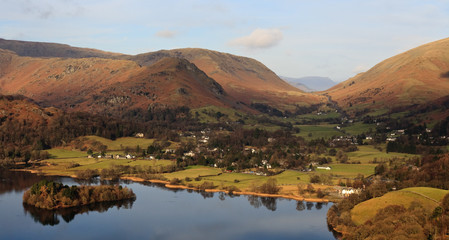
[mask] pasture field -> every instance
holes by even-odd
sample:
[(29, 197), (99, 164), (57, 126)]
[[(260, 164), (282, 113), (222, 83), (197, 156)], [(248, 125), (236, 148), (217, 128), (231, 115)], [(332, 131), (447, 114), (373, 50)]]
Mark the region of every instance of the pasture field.
[(264, 181), (264, 180), (268, 178), (264, 176), (259, 176), (250, 174), (238, 173), (223, 173), (222, 175), (216, 176), (207, 177), (203, 178), (203, 181), (210, 181), (214, 182), (214, 185), (221, 186), (232, 186), (232, 185), (237, 187), (241, 190), (245, 190), (250, 188), (250, 186), (254, 184), (256, 185)]
[(363, 146), (358, 146), (359, 151), (351, 152), (347, 153), (347, 154), (349, 158), (349, 162), (358, 161), (359, 161), (363, 164), (372, 163), (376, 158), (377, 162), (385, 161), (391, 158), (397, 157), (398, 158), (407, 158), (417, 156), (419, 155), (392, 152), (388, 153), (385, 152), (385, 145), (381, 146), (383, 150), (381, 151), (375, 148), (371, 145), (361, 145)]
[(172, 179), (177, 178), (181, 180), (185, 179), (187, 177), (191, 178), (195, 178), (201, 176), (218, 175), (216, 174), (222, 173), (221, 169), (203, 166), (188, 166), (187, 169), (170, 173), (166, 173), (162, 175), (168, 179)]
[(297, 118), (303, 120), (320, 120), (329, 119), (340, 118), (341, 116), (341, 114), (337, 112), (333, 111), (325, 113), (319, 115), (315, 113), (304, 114), (296, 117)]
[(336, 129), (337, 124), (325, 124), (321, 125), (295, 125), (295, 127), (299, 127), (300, 131), (300, 133), (295, 135), (297, 135), (309, 140), (311, 139), (324, 138), (329, 138), (333, 136), (337, 136), (344, 135), (344, 134)]
[(337, 178), (353, 178), (357, 177), (358, 174), (362, 174), (366, 177), (371, 175), (374, 174), (374, 170), (377, 165), (375, 164), (330, 164), (327, 166), (331, 166), (331, 170), (317, 169), (316, 172), (319, 173), (326, 174), (330, 174)]
[(361, 203), (355, 206), (351, 211), (352, 220), (356, 225), (360, 225), (371, 219), (376, 215), (377, 211), (390, 205), (401, 205), (407, 208), (415, 201), (419, 202), (424, 208), (428, 210), (429, 214), (438, 206), (440, 201), (449, 191), (434, 188), (422, 187), (415, 187), (411, 188), (406, 188), (399, 191), (390, 192), (381, 197), (371, 199)]
[(376, 125), (374, 124), (365, 124), (361, 122), (357, 122), (355, 123), (350, 125), (342, 128), (346, 133), (353, 135), (357, 135), (368, 132), (370, 129), (374, 131), (375, 131), (376, 127)]
[(61, 148), (51, 148), (53, 149), (45, 150), (50, 154), (50, 158), (60, 159), (69, 158), (78, 158), (87, 157), (87, 153), (82, 151), (74, 150), (68, 150)]
[[(43, 160), (42, 163), (47, 165), (39, 167), (39, 171), (49, 174), (56, 175), (75, 175), (77, 171), (90, 169), (91, 170), (100, 170), (110, 168), (115, 165), (132, 166), (140, 166), (144, 168), (150, 166), (152, 167), (163, 166), (174, 164), (173, 161), (167, 160), (146, 160), (124, 159), (101, 159), (89, 158), (83, 157), (85, 158), (73, 158), (55, 159), (51, 159)], [(74, 164), (79, 164), (79, 166), (75, 166)]]
[(282, 185), (296, 185), (300, 183), (306, 183), (306, 184), (310, 182), (310, 177), (308, 173), (292, 170), (287, 170), (279, 174), (272, 177), (277, 180), (277, 184)]
[(97, 141), (107, 146), (107, 150), (110, 151), (118, 151), (122, 150), (127, 147), (131, 148), (135, 148), (138, 144), (141, 149), (145, 149), (152, 144), (156, 140), (152, 139), (139, 138), (131, 137), (127, 137), (119, 138), (115, 140), (112, 140), (96, 136), (87, 136), (81, 138), (87, 138), (88, 140), (92, 140)]
[(239, 112), (233, 109), (215, 106), (205, 106), (207, 107), (203, 107), (195, 109), (190, 110), (190, 114), (191, 113), (193, 117), (198, 117), (199, 122), (208, 123), (216, 123), (222, 121), (236, 121), (240, 119), (248, 119), (245, 115), (245, 114)]

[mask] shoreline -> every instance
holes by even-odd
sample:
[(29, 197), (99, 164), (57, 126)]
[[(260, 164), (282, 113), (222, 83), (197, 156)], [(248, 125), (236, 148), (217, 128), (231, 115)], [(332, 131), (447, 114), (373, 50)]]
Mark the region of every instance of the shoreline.
[[(233, 191), (232, 194), (237, 195), (249, 195), (263, 197), (281, 198), (294, 200), (299, 201), (325, 203), (332, 202), (327, 199), (311, 198), (306, 198), (298, 196), (279, 194), (271, 194), (243, 191), (241, 192)], [(120, 177), (120, 179), (125, 180), (129, 180), (135, 182), (146, 182), (164, 184), (165, 187), (175, 189), (183, 189), (198, 190), (200, 189), (188, 187), (183, 185), (171, 185), (169, 181), (157, 180), (146, 180), (141, 178), (135, 177)], [(206, 189), (203, 191), (208, 192), (221, 192), (229, 194), (229, 191), (225, 190), (217, 189)]]
[[(280, 194), (271, 194), (252, 192), (247, 191), (237, 192), (235, 191), (231, 194), (238, 195), (242, 195), (264, 197), (281, 198), (294, 200), (299, 201), (311, 202), (320, 203), (326, 203), (333, 202), (328, 199), (311, 198), (307, 198), (299, 196)], [(135, 182), (148, 182), (153, 183), (164, 184), (164, 187), (174, 189), (188, 189), (197, 191), (200, 189), (190, 187), (183, 185), (171, 185), (169, 181), (159, 180), (155, 179), (151, 180), (146, 180), (142, 178), (136, 177), (125, 176), (121, 176), (120, 179), (123, 180), (127, 180)], [(42, 173), (37, 170), (31, 169), (9, 169), (15, 171), (22, 171), (29, 172), (35, 174), (41, 174), (45, 176), (51, 176), (68, 177), (78, 179), (75, 175), (60, 175), (56, 174)], [(217, 189), (205, 189), (204, 192), (221, 192), (229, 194), (229, 191), (225, 190)]]

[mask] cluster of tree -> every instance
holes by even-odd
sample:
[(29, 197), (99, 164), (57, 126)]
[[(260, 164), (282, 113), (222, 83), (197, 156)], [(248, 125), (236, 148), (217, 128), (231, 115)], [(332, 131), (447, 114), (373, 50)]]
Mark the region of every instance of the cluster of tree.
[(276, 108), (273, 107), (263, 103), (252, 103), (250, 106), (255, 109), (259, 111), (260, 112), (267, 114), (271, 116), (284, 117), (284, 113)]
[[(199, 131), (207, 127), (214, 129), (225, 129), (230, 126), (223, 124), (203, 124), (198, 122), (191, 118), (189, 107), (180, 107), (178, 108), (151, 108), (147, 111), (139, 110), (135, 110), (137, 115), (131, 114), (120, 119), (109, 116), (97, 115), (81, 112), (62, 113), (54, 116), (49, 121), (41, 122), (37, 125), (33, 121), (19, 120), (4, 118), (0, 119), (0, 163), (2, 164), (22, 161), (37, 160), (48, 158), (48, 154), (44, 150), (66, 144), (81, 136), (94, 135), (104, 137), (113, 140), (120, 137), (131, 136), (139, 132), (143, 133), (147, 138), (157, 138), (161, 140), (166, 140), (179, 141), (179, 132), (184, 131)], [(142, 116), (138, 119), (136, 116)]]
[(379, 176), (392, 181), (397, 189), (415, 186), (424, 186), (445, 189), (449, 189), (449, 154), (444, 154), (442, 155), (425, 155), (421, 158), (415, 158), (411, 159), (406, 163), (400, 163), (390, 162), (389, 166), (384, 163), (380, 164), (376, 167), (376, 171)]
[(386, 150), (387, 153), (392, 152), (407, 153), (412, 154), (416, 154), (417, 152), (416, 144), (413, 138), (411, 137), (402, 136), (398, 138), (397, 137), (396, 141), (390, 141), (387, 143)]
[(449, 189), (449, 154), (438, 155), (425, 155), (421, 158), (411, 158), (405, 161), (402, 159), (393, 159), (387, 163), (382, 163), (377, 166), (375, 170), (377, 182), (373, 185), (367, 178), (357, 182), (358, 186), (362, 184), (368, 187), (360, 194), (354, 194), (334, 205), (330, 209), (327, 216), (328, 222), (332, 227), (340, 232), (345, 233), (345, 239), (381, 239), (386, 237), (403, 236), (412, 239), (435, 239), (436, 236), (445, 236), (449, 222), (449, 195), (445, 196), (440, 207), (436, 208), (431, 216), (418, 203), (413, 203), (408, 209), (401, 206), (390, 206), (378, 212), (376, 217), (362, 225), (358, 226), (354, 225), (351, 218), (351, 209), (359, 203), (384, 194), (393, 188), (398, 189), (409, 187), (420, 186), (433, 187), (443, 189)]
[(128, 199), (134, 199), (135, 195), (132, 190), (125, 187), (105, 185), (95, 186), (72, 186), (70, 187), (61, 183), (51, 181), (43, 180), (34, 185), (23, 194), (23, 203), (40, 208), (49, 209), (47, 210), (70, 207), (75, 207), (95, 203), (101, 202), (118, 201)]
[(333, 177), (331, 175), (325, 174), (311, 174), (310, 177), (310, 181), (311, 183), (315, 183), (320, 184), (318, 183), (329, 185), (333, 185)]
[(429, 214), (429, 210), (424, 208), (420, 203), (416, 201), (412, 202), (408, 208), (401, 205), (391, 205), (379, 210), (373, 218), (358, 226), (353, 223), (351, 219), (351, 215), (347, 208), (359, 201), (353, 199), (347, 201), (351, 203), (340, 203), (331, 207), (328, 213), (328, 222), (336, 229), (343, 233), (343, 238), (348, 240), (357, 239), (445, 239), (449, 224), (449, 193), (443, 199), (438, 207), (433, 210), (432, 214)]
[(254, 184), (250, 187), (250, 191), (253, 192), (255, 192), (267, 194), (278, 194), (281, 188), (282, 187), (277, 186), (277, 180), (274, 178), (269, 178), (266, 183), (261, 184), (263, 185), (258, 186)]
[(348, 197), (342, 200), (338, 203), (333, 205), (328, 211), (327, 216), (327, 222), (331, 227), (339, 232), (343, 232), (345, 233), (351, 231), (350, 228), (355, 227), (351, 217), (351, 211), (357, 204), (375, 197), (379, 197), (383, 195), (388, 192), (387, 188), (391, 188), (387, 184), (381, 181), (378, 181), (372, 184), (366, 179), (365, 179), (364, 183), (366, 187), (364, 191), (359, 194), (352, 194)]

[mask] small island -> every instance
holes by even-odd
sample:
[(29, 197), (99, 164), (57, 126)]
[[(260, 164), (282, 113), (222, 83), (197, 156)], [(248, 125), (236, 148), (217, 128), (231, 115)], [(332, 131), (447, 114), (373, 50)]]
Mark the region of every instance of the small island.
[(92, 186), (72, 186), (70, 187), (57, 182), (43, 180), (35, 184), (23, 194), (23, 203), (36, 207), (50, 210), (63, 208), (76, 207), (95, 203), (119, 201), (129, 199), (135, 199), (136, 197), (132, 190), (125, 187), (115, 185), (115, 186), (108, 185)]

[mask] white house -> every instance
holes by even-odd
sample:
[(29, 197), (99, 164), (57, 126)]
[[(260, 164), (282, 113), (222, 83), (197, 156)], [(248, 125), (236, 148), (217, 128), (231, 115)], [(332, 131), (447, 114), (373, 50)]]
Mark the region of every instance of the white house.
[(142, 133), (136, 133), (135, 136), (137, 138), (143, 138), (144, 136), (144, 134)]
[(318, 169), (327, 170), (331, 170), (331, 167), (327, 166), (328, 167), (320, 166), (316, 168)]
[(193, 157), (195, 156), (195, 153), (192, 151), (191, 151), (187, 153), (184, 153), (184, 156)]

